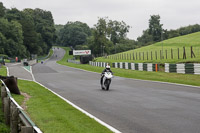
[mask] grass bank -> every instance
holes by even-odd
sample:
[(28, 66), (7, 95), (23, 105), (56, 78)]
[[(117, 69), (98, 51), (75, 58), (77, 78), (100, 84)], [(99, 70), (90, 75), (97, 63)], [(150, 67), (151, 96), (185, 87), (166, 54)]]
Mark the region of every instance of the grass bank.
[[(121, 77), (137, 79), (148, 80), (158, 81), (176, 83), (189, 85), (200, 86), (200, 81), (199, 83), (200, 75), (186, 74), (169, 73), (159, 72), (152, 72), (128, 70), (116, 68), (112, 68), (112, 72), (113, 71), (115, 76), (119, 76)], [(79, 64), (75, 64), (66, 62), (67, 59), (72, 57), (68, 55), (68, 52), (69, 48), (64, 48), (66, 51), (66, 53), (62, 60), (56, 62), (62, 65), (64, 65), (68, 66), (82, 69), (90, 71), (97, 72), (101, 73), (104, 68), (100, 67), (91, 66), (86, 64), (87, 65)]]
[[(102, 62), (132, 62), (141, 63), (145, 62), (150, 63), (173, 63), (192, 62), (200, 62), (200, 32), (190, 34), (186, 35), (177, 37), (160, 42), (150, 45), (142, 47), (137, 49), (131, 50), (125, 52), (119, 53), (112, 55), (109, 56), (109, 59), (103, 58), (102, 57), (98, 58), (97, 57), (97, 61)], [(183, 47), (185, 47), (186, 55), (186, 59), (183, 59)], [(195, 57), (191, 58), (191, 46), (193, 47), (193, 51), (195, 55)], [(134, 55), (134, 61), (133, 58), (133, 53)]]
[[(27, 93), (30, 97), (30, 99), (26, 102), (26, 106), (28, 107), (26, 111), (29, 115), (30, 117), (41, 130), (46, 133), (85, 133), (83, 132), (92, 133), (110, 133), (111, 131), (106, 128), (98, 123), (93, 119), (90, 118), (67, 103), (63, 100), (58, 97), (48, 90), (36, 83), (31, 81), (18, 80), (18, 85), (20, 89), (21, 92)], [(13, 95), (14, 99), (21, 105), (23, 101), (24, 97), (21, 95)]]
[[(4, 116), (2, 110), (2, 102), (0, 98), (0, 133), (10, 133), (10, 131), (9, 127), (4, 124), (5, 121)], [(5, 66), (2, 66), (0, 69), (0, 75), (5, 76), (7, 76), (7, 71)], [(1, 88), (0, 91), (1, 93)]]

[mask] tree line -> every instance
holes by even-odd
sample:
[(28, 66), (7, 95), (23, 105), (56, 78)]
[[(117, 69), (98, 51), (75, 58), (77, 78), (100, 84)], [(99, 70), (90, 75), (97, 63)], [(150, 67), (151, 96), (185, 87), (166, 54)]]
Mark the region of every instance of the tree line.
[(172, 28), (171, 30), (163, 29), (163, 24), (160, 23), (160, 19), (161, 19), (159, 15), (151, 15), (149, 21), (149, 28), (143, 31), (143, 34), (139, 37), (137, 39), (137, 44), (139, 47), (149, 45), (154, 43), (157, 42), (169, 39), (171, 38), (180, 36), (190, 34), (195, 32), (199, 32), (200, 30), (200, 26), (199, 24), (191, 25), (179, 28), (174, 30)]
[(163, 24), (160, 23), (160, 16), (158, 15), (151, 15), (149, 21), (149, 27), (145, 30), (143, 31), (142, 35), (135, 40), (128, 39), (126, 35), (129, 32), (130, 26), (128, 25), (124, 22), (123, 21), (111, 20), (107, 17), (103, 18), (99, 18), (97, 24), (96, 24), (91, 28), (85, 23), (77, 21), (75, 22), (68, 22), (67, 24), (63, 25), (56, 25), (57, 33), (58, 37), (57, 40), (57, 44), (63, 46), (70, 46), (74, 48), (75, 49), (91, 49), (93, 54), (96, 56), (101, 56), (106, 53), (107, 54), (112, 54), (122, 52), (133, 49), (152, 44), (160, 41), (179, 36), (185, 35), (196, 32), (200, 31), (200, 25), (197, 24), (179, 28), (175, 30), (171, 30), (163, 29)]
[(4, 7), (2, 2), (0, 2), (0, 54), (4, 54), (10, 56), (8, 57), (13, 57), (17, 56), (20, 58), (30, 57), (32, 54), (43, 55), (47, 54), (49, 50), (52, 46), (54, 43), (56, 39), (56, 33), (54, 25), (54, 21), (51, 12), (36, 8), (37, 9), (25, 9), (21, 11), (16, 8), (8, 9)]
[(96, 56), (108, 55), (134, 49), (167, 39), (200, 31), (200, 25), (197, 24), (179, 28), (180, 29), (172, 30), (163, 29), (163, 24), (160, 23), (160, 15), (154, 15), (150, 16), (149, 23), (149, 27), (143, 31), (142, 35), (135, 40), (127, 38), (127, 34), (131, 27), (123, 21), (111, 20), (107, 17), (99, 18), (96, 24), (92, 27), (90, 27), (85, 23), (79, 21), (73, 22), (69, 21), (64, 25), (55, 25), (51, 12), (36, 8), (37, 9), (25, 9), (21, 11), (15, 8), (7, 9), (4, 7), (2, 2), (0, 2), (0, 54), (4, 54), (10, 56), (8, 57), (13, 57), (17, 56), (22, 58), (31, 56), (31, 54), (43, 55), (47, 54), (49, 50), (52, 46), (52, 44), (56, 44), (60, 46), (68, 46), (75, 49), (88, 49), (92, 50), (92, 54)]
[[(56, 25), (57, 33), (58, 33), (57, 44), (63, 46), (69, 46), (75, 49), (90, 49), (95, 56), (102, 56), (103, 53), (111, 54), (116, 52), (116, 51), (120, 52), (128, 49), (133, 46), (132, 45), (134, 41), (127, 38), (126, 35), (129, 31), (130, 26), (125, 23), (125, 22), (121, 21), (111, 20), (106, 17), (104, 18), (99, 18), (97, 24), (94, 25), (94, 27), (90, 28), (87, 24), (79, 21), (73, 22), (69, 22), (65, 25), (64, 26), (60, 25)], [(129, 47), (128, 48), (123, 46), (127, 45)], [(122, 44), (123, 42), (123, 45), (119, 45)]]

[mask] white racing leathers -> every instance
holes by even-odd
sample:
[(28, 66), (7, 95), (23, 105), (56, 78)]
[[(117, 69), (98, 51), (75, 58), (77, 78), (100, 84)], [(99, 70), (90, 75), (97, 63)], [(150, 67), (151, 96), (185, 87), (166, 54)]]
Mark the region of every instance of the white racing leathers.
[(113, 79), (113, 74), (110, 72), (105, 72), (103, 77), (103, 81), (101, 83), (101, 88), (104, 90), (109, 90), (109, 89), (111, 82), (112, 77)]

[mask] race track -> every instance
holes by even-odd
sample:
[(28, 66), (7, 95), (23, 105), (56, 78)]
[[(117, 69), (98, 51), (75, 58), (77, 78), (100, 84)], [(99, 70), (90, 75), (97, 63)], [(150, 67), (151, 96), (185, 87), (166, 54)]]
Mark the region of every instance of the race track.
[(65, 52), (63, 49), (55, 49), (52, 57), (43, 64), (39, 63), (33, 66), (33, 73), (36, 80), (50, 89), (93, 115), (124, 133), (200, 133), (200, 87), (193, 87), (163, 83), (130, 79), (118, 77), (113, 78), (110, 88), (110, 91), (102, 91), (100, 88), (100, 74), (76, 69), (56, 64), (56, 61), (62, 58)]

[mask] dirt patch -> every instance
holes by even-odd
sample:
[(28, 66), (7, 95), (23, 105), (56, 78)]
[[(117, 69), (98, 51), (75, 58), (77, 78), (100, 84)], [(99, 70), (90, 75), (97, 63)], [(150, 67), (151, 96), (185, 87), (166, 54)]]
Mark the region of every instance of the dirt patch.
[(22, 95), (25, 97), (23, 102), (22, 103), (21, 107), (25, 110), (27, 109), (26, 102), (32, 97), (26, 93), (21, 92), (21, 96)]

